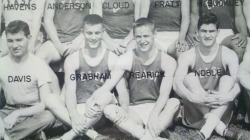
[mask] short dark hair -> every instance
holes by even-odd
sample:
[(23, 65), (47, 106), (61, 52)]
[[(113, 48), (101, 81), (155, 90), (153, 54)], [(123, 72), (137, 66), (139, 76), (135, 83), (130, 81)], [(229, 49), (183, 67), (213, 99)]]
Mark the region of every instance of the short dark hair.
[(93, 25), (98, 24), (103, 24), (103, 20), (102, 17), (98, 16), (100, 15), (95, 14), (91, 14), (86, 16), (85, 16), (83, 24), (83, 26), (87, 24)]
[(23, 31), (25, 36), (28, 37), (30, 34), (29, 25), (25, 22), (20, 20), (16, 20), (11, 22), (10, 22), (6, 28), (6, 36), (8, 33), (12, 34), (16, 34), (22, 31)]
[(219, 26), (219, 22), (217, 16), (215, 14), (211, 13), (205, 13), (199, 18), (198, 23), (198, 29), (200, 29), (200, 27), (204, 24), (215, 24), (215, 25), (218, 31)]
[(147, 18), (140, 18), (134, 23), (133, 28), (133, 33), (135, 33), (135, 29), (142, 26), (149, 26), (151, 29), (153, 33), (155, 30), (155, 26), (153, 21)]

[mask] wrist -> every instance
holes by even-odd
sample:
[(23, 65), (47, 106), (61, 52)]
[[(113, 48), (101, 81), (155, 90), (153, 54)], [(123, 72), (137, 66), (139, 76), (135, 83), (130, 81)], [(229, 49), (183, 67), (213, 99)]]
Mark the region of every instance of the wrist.
[(73, 111), (69, 112), (69, 115), (71, 119), (77, 118), (75, 117), (78, 116), (78, 112), (76, 111)]
[(19, 110), (14, 111), (13, 113), (16, 117), (20, 117), (21, 115), (21, 111)]

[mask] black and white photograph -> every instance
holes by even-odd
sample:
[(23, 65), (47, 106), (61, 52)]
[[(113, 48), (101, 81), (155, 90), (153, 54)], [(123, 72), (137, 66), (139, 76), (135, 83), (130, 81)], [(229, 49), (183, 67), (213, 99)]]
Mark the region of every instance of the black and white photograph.
[(250, 140), (250, 0), (0, 0), (0, 140)]

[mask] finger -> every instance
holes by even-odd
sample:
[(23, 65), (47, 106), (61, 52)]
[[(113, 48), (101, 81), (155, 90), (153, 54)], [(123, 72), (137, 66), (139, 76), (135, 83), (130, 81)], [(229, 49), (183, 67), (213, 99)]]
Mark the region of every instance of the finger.
[(239, 38), (239, 34), (235, 34), (237, 35), (233, 36), (231, 40), (238, 39)]
[(244, 41), (243, 39), (241, 42), (240, 41), (238, 46), (242, 48), (244, 48), (246, 43), (245, 39)]
[(154, 131), (150, 126), (148, 129), (152, 137), (153, 136), (155, 135), (154, 132)]
[(243, 41), (245, 42), (240, 46), (244, 49), (245, 49), (247, 45), (247, 41)]

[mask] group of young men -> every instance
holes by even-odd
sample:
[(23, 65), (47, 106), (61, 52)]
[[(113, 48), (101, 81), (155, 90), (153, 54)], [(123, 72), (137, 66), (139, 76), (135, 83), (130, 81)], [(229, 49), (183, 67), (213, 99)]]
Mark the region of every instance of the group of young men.
[[(228, 139), (248, 139), (245, 133), (235, 132), (227, 128), (233, 114), (233, 102), (242, 90), (246, 100), (246, 112), (245, 122), (249, 124), (250, 110), (250, 87), (249, 83), (250, 75), (250, 60), (248, 35), (250, 18), (247, 11), (250, 6), (250, 2), (233, 0), (220, 5), (220, 2), (208, 0), (186, 0), (166, 1), (150, 0), (143, 2), (139, 0), (96, 0), (92, 1), (84, 0), (69, 1), (53, 0), (3, 0), (2, 6), (6, 27), (1, 39), (2, 58), (0, 58), (0, 86), (3, 91), (6, 103), (3, 109), (0, 109), (0, 139), (11, 140), (30, 138), (31, 139), (47, 139), (42, 130), (53, 126), (56, 118), (71, 129), (58, 139), (68, 140), (84, 134), (94, 140), (111, 139), (100, 134), (92, 128), (102, 125), (103, 116), (115, 124), (119, 130), (142, 140), (153, 140), (168, 139), (159, 136), (173, 123), (174, 118), (181, 116), (183, 125), (200, 130), (187, 139), (201, 140), (210, 138), (213, 131)], [(60, 88), (58, 78), (48, 65), (64, 61), (63, 67), (59, 70), (64, 72), (64, 86)], [(169, 98), (172, 88), (181, 98)], [(46, 34), (41, 26), (43, 14)], [(44, 38), (47, 33), (48, 39), (44, 44)], [(27, 8), (30, 4), (30, 9), (22, 10), (22, 6)], [(93, 6), (93, 10), (89, 8), (88, 4)], [(58, 5), (57, 9), (52, 7)]]

